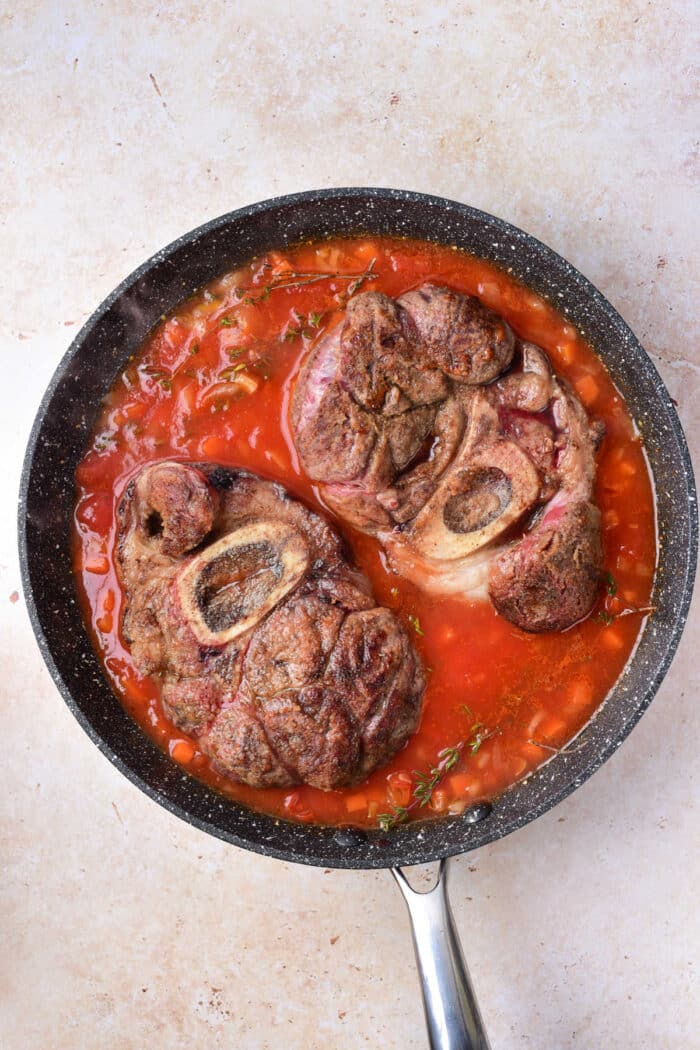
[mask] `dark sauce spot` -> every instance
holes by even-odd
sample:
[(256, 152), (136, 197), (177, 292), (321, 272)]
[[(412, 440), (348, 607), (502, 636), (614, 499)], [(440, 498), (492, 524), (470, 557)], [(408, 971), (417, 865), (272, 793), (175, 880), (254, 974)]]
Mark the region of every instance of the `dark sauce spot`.
[(145, 528), (147, 535), (151, 538), (155, 538), (161, 536), (163, 532), (163, 520), (161, 514), (157, 511), (153, 510), (148, 516), (145, 523)]

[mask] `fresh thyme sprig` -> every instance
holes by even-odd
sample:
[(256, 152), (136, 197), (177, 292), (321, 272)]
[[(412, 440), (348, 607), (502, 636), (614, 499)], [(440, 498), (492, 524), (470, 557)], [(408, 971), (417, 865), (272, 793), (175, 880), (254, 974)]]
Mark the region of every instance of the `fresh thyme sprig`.
[[(446, 774), (455, 767), (464, 751), (468, 751), (472, 755), (477, 753), (485, 741), (501, 733), (500, 728), (491, 729), (479, 720), (475, 720), (471, 727), (471, 734), (469, 738), (439, 752), (437, 764), (427, 772), (414, 771), (413, 775), (415, 782), (410, 800), (406, 806), (393, 805), (391, 812), (379, 814), (377, 818), (378, 826), (384, 831), (388, 831), (407, 820), (411, 811), (428, 806), (432, 800), (434, 792)], [(475, 718), (471, 710), (466, 704), (461, 707), (470, 717)]]
[(474, 720), (471, 727), (471, 736), (466, 745), (472, 754), (477, 753), (483, 743), (487, 740), (501, 732), (500, 728), (491, 729), (478, 719), (470, 707), (465, 703), (460, 705), (460, 709), (469, 717)]
[(616, 619), (633, 614), (650, 614), (656, 611), (656, 606), (651, 605), (643, 606), (637, 606), (622, 599), (618, 592), (617, 582), (610, 571), (606, 571), (604, 578), (606, 595), (605, 602), (605, 607), (598, 611), (595, 618), (605, 626), (611, 625)]
[(311, 312), (306, 316), (300, 313), (295, 309), (293, 312), (296, 324), (288, 326), (284, 334), (284, 339), (288, 341), (301, 336), (307, 339), (313, 338), (315, 334), (314, 330), (319, 328), (321, 319), (323, 315), (321, 313)]
[(304, 286), (328, 280), (347, 280), (351, 281), (345, 293), (345, 298), (350, 298), (365, 281), (378, 277), (375, 268), (376, 258), (373, 258), (365, 270), (361, 273), (344, 273), (340, 271), (316, 272), (309, 272), (290, 270), (281, 271), (270, 281), (262, 287), (262, 291), (258, 294), (251, 294), (254, 288), (236, 288), (234, 295), (245, 304), (249, 305), (266, 300), (273, 291)]
[(577, 745), (566, 745), (561, 747), (557, 747), (541, 741), (529, 738), (528, 743), (537, 747), (551, 752), (557, 754), (562, 754), (566, 755), (575, 753), (583, 749), (585, 742)]
[(411, 811), (429, 805), (435, 789), (445, 776), (458, 762), (465, 744), (461, 742), (454, 746), (446, 748), (439, 752), (437, 764), (427, 773), (414, 770), (414, 776), (416, 783), (413, 789), (411, 799), (406, 806), (392, 806), (392, 811), (378, 815), (377, 822), (381, 830), (388, 831), (399, 824), (405, 822)]

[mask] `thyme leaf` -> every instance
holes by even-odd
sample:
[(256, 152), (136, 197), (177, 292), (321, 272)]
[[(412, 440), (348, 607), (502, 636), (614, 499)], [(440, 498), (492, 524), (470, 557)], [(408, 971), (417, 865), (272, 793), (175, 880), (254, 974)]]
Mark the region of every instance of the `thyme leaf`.
[[(365, 281), (375, 278), (377, 274), (375, 268), (376, 258), (373, 258), (363, 273), (344, 273), (340, 271), (305, 271), (287, 270), (281, 271), (267, 284), (263, 288), (259, 295), (251, 294), (256, 286), (245, 288), (238, 287), (234, 289), (234, 295), (245, 304), (249, 305), (266, 300), (273, 291), (304, 286), (328, 280), (346, 280), (350, 281), (345, 294), (345, 298), (350, 298)], [(312, 323), (310, 327), (318, 327)], [(319, 321), (322, 315), (318, 315)]]
[(231, 366), (225, 368), (218, 373), (218, 377), (225, 380), (229, 380), (235, 377), (237, 374), (246, 369), (247, 366), (245, 362), (239, 362), (237, 365)]
[(377, 822), (381, 830), (387, 831), (399, 824), (405, 822), (412, 810), (423, 808), (429, 805), (433, 797), (434, 791), (448, 772), (453, 769), (458, 762), (465, 744), (461, 742), (456, 745), (444, 748), (438, 754), (438, 761), (428, 772), (414, 771), (413, 775), (415, 782), (410, 800), (406, 806), (392, 806), (392, 810), (378, 815)]

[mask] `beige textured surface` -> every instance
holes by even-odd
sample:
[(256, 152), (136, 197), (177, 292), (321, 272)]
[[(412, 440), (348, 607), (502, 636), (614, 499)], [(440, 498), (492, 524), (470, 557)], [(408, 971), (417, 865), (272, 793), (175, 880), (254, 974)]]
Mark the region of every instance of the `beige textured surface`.
[[(388, 874), (321, 873), (258, 858), (206, 837), (164, 812), (124, 781), (90, 744), (64, 706), (43, 667), (20, 598), (14, 534), (15, 498), (23, 449), (39, 395), (77, 327), (120, 279), (162, 244), (212, 216), (259, 198), (312, 186), (379, 184), (443, 193), (499, 214), (537, 235), (577, 265), (616, 305), (650, 350), (678, 403), (695, 452), (698, 448), (698, 197), (698, 35), (693, 2), (457, 3), (206, 4), (197, 2), (7, 3), (0, 10), (2, 301), (2, 470), (5, 488), (0, 535), (0, 664), (2, 670), (0, 1046), (9, 1050), (239, 1048), (419, 1050), (426, 1041), (404, 906)], [(454, 865), (453, 905), (495, 1050), (699, 1047), (697, 881), (700, 876), (698, 614), (656, 702), (620, 752), (578, 793), (534, 825)]]

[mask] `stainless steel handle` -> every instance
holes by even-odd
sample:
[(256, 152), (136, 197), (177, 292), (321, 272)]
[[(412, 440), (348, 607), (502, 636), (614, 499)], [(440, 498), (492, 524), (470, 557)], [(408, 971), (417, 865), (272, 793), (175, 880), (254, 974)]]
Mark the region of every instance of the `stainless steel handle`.
[(431, 1050), (489, 1050), (489, 1044), (462, 952), (447, 894), (448, 861), (442, 860), (439, 867), (437, 881), (429, 892), (417, 892), (409, 884), (403, 871), (399, 868), (391, 869), (406, 901), (412, 925), (413, 942), (421, 981), (423, 1000)]

